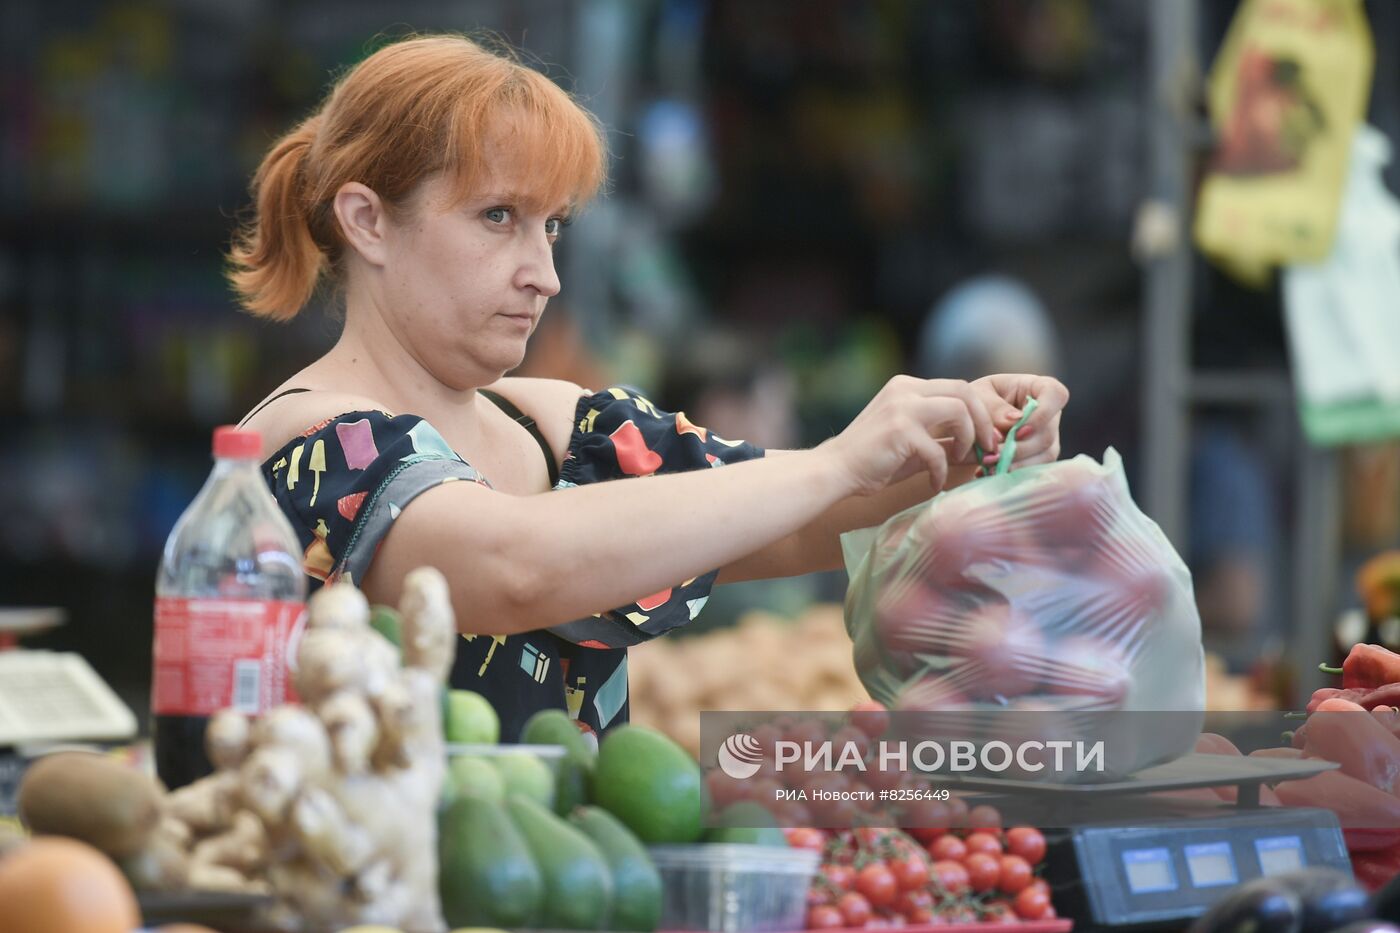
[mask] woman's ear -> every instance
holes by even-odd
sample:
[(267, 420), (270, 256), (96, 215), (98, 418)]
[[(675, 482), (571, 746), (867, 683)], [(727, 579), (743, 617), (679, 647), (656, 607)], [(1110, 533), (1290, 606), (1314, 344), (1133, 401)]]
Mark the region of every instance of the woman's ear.
[(385, 242), (388, 220), (383, 202), (372, 189), (358, 182), (347, 182), (340, 187), (334, 198), (333, 207), (341, 233), (348, 245), (373, 266), (383, 265), (386, 259)]

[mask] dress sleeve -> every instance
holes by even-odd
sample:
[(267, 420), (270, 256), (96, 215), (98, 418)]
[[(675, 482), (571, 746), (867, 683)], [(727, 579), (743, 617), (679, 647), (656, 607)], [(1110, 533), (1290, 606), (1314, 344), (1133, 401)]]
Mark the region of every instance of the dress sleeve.
[(358, 585), (394, 520), (413, 499), (431, 487), (453, 481), (483, 482), (477, 472), (457, 455), (428, 421), (413, 415), (394, 416), (381, 411), (359, 411), (333, 418), (309, 429), (264, 462), (263, 473), (275, 500), (294, 528), (303, 548), (303, 569), (314, 585), (344, 578)]
[[(683, 412), (670, 413), (659, 410), (645, 397), (631, 388), (615, 387), (580, 399), (569, 454), (562, 467), (560, 487), (718, 467), (764, 456), (764, 449), (743, 441), (725, 439), (690, 421)], [(582, 646), (596, 648), (619, 648), (645, 641), (695, 620), (704, 606), (717, 575), (718, 569), (610, 611), (549, 629), (553, 633)], [(696, 528), (694, 534), (725, 533), (725, 529)], [(615, 534), (617, 529), (599, 529), (600, 534)], [(596, 572), (607, 573), (609, 568), (600, 566)]]

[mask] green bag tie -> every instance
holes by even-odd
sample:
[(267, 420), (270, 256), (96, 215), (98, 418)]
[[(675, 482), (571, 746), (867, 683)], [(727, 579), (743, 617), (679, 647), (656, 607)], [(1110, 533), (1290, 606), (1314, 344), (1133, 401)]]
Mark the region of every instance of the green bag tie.
[[(1020, 419), (1010, 430), (1002, 447), (1000, 457), (994, 469), (994, 473), (988, 475), (1003, 475), (1009, 472), (1014, 459), (1017, 444), (1016, 435), (1020, 428), (1024, 426), (1039, 405), (1035, 398), (1028, 396)], [(975, 455), (979, 464), (984, 459), (984, 453), (980, 447), (974, 444)]]

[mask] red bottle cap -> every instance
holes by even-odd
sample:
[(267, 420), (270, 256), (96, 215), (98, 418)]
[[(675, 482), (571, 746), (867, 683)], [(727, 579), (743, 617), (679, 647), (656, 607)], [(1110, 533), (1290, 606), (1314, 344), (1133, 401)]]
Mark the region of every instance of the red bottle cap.
[(216, 428), (213, 437), (213, 455), (217, 458), (249, 458), (256, 459), (260, 457), (262, 443), (260, 433), (255, 430), (241, 429), (230, 425)]

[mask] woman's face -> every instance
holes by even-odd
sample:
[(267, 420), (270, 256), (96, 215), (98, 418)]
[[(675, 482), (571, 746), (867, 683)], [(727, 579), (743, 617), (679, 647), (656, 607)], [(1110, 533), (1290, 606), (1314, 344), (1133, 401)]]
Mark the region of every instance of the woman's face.
[(448, 180), (439, 174), (425, 181), (386, 239), (383, 307), (390, 326), (410, 353), (443, 384), (459, 390), (490, 384), (522, 362), (528, 338), (536, 328), (548, 300), (560, 290), (552, 252), (566, 212), (564, 204), (551, 211), (529, 210), (520, 196), (529, 182), (510, 173), (508, 158), (493, 158), (475, 193), (461, 204), (451, 205)]

